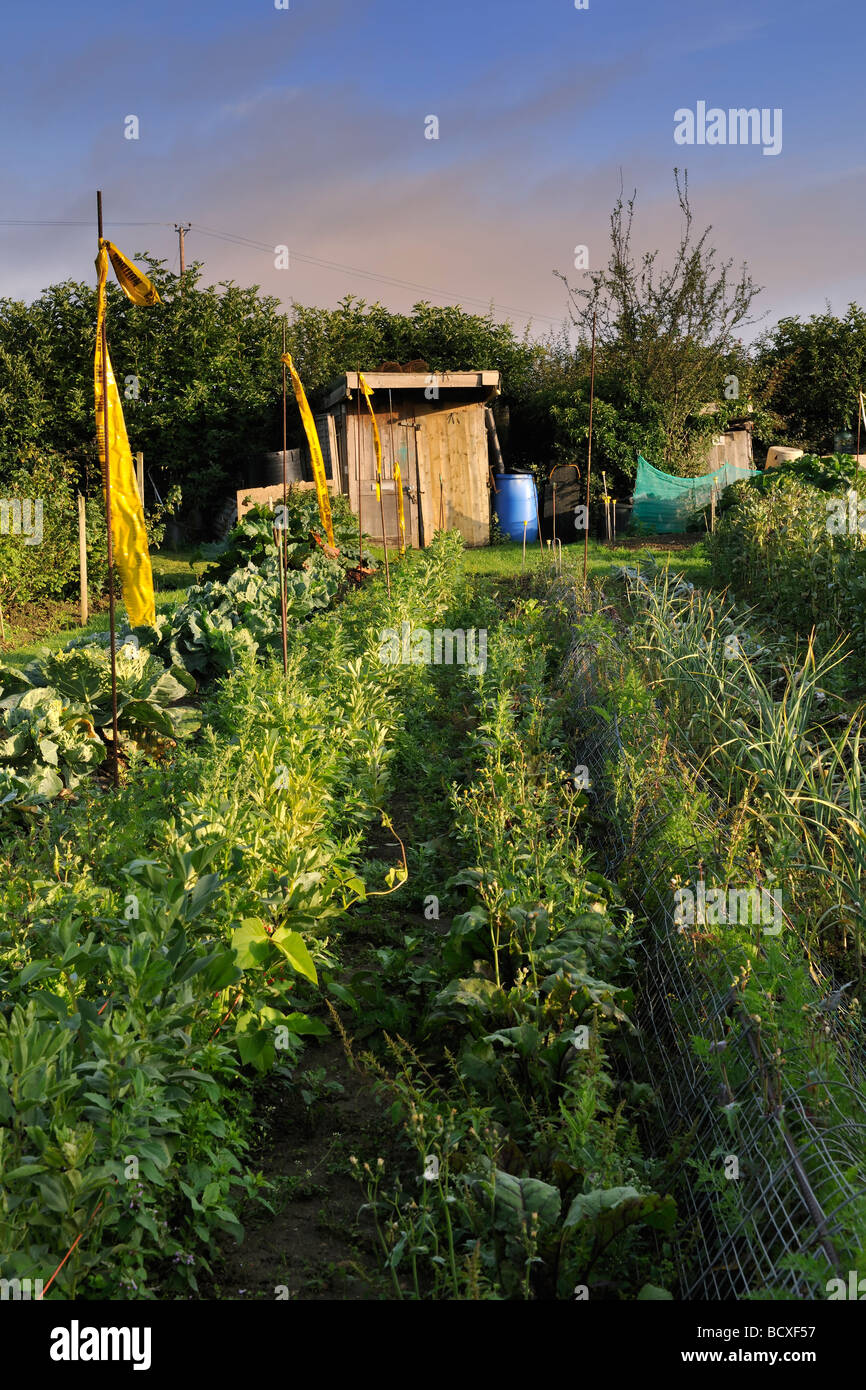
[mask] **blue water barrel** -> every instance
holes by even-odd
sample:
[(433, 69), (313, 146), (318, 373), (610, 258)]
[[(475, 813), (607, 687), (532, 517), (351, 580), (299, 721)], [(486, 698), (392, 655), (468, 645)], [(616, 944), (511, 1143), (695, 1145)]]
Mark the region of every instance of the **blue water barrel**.
[(494, 506), (502, 531), (512, 539), (522, 541), (524, 534), (524, 521), (528, 522), (525, 533), (527, 542), (538, 540), (538, 515), (536, 486), (531, 473), (493, 473), (496, 490), (494, 497)]

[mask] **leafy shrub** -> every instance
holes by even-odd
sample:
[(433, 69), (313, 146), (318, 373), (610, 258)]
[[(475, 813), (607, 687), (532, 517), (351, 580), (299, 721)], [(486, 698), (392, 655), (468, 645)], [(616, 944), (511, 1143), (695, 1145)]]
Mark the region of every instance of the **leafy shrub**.
[[(108, 649), (96, 643), (58, 653), (47, 651), (24, 669), (0, 667), (1, 706), (5, 727), (0, 738), (0, 804), (37, 805), (72, 787), (105, 759), (112, 720), (111, 673)], [(169, 669), (146, 649), (124, 645), (117, 654), (118, 728), (126, 743), (147, 741), (154, 736), (176, 740), (198, 729), (200, 720), (192, 709), (177, 703), (195, 689), (195, 682), (181, 666)]]
[[(36, 519), (35, 502), (41, 503), (41, 540), (32, 545), (25, 534), (11, 534), (11, 524), (0, 533), (0, 605), (9, 606), (38, 601), (55, 601), (79, 596), (78, 467), (71, 459), (53, 450), (31, 446), (23, 449), (18, 466), (8, 471), (0, 485), (0, 498), (9, 504), (22, 503), (22, 522), (32, 528)], [(86, 498), (88, 590), (92, 599), (107, 591), (107, 548), (104, 503), (101, 489)], [(145, 519), (150, 546), (158, 546), (165, 535), (165, 518), (179, 506), (180, 490), (174, 487), (164, 502), (150, 510)], [(29, 524), (23, 504), (29, 499), (31, 506)]]
[[(64, 599), (77, 594), (79, 581), (77, 487), (78, 471), (76, 465), (59, 453), (32, 446), (23, 452), (19, 466), (7, 474), (0, 486), (0, 496), (10, 502), (41, 501), (41, 542), (29, 545), (24, 534), (0, 534), (0, 602), (5, 606), (35, 601)], [(105, 524), (101, 498), (86, 499), (88, 579), (91, 594), (104, 592), (107, 575)]]
[[(191, 588), (184, 603), (170, 615), (159, 614), (153, 627), (144, 626), (122, 636), (117, 658), (119, 730), (126, 744), (184, 737), (200, 726), (194, 710), (177, 702), (196, 689), (196, 681), (223, 674), (251, 658), (276, 654), (282, 637), (280, 572), (269, 510), (255, 509), (234, 529), (219, 566), (226, 579), (206, 579)], [(24, 670), (0, 667), (0, 805), (10, 810), (38, 806), (76, 785), (82, 775), (104, 761), (106, 731), (111, 722), (110, 636), (106, 633), (73, 639), (63, 653), (52, 655), (47, 650)], [(333, 554), (309, 538), (319, 517), (315, 498), (302, 493), (289, 508), (289, 568), (286, 577), (288, 623), (293, 624), (332, 604), (350, 560), (343, 550)], [(348, 537), (350, 513), (346, 500), (335, 511), (335, 540)]]
[[(840, 459), (825, 473), (826, 460), (808, 460), (803, 471), (815, 480), (806, 483), (788, 467), (777, 476), (733, 485), (729, 504), (706, 543), (714, 585), (728, 588), (787, 634), (807, 636), (815, 626), (820, 649), (826, 650), (839, 638), (849, 634), (853, 673), (863, 672), (866, 634), (866, 553), (858, 530), (834, 534), (827, 523), (840, 502), (847, 518), (848, 499), (836, 480), (830, 490), (836, 469), (847, 483), (846, 460)], [(866, 495), (866, 480), (862, 472), (850, 479), (858, 500)]]

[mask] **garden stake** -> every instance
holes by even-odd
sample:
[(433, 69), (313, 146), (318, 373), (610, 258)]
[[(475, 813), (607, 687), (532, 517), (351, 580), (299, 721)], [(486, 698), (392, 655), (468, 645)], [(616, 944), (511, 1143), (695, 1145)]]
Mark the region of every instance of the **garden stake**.
[(384, 501), (380, 482), (377, 478), (377, 490), (379, 497), (382, 531), (387, 588), (389, 597), (391, 594), (390, 575), (387, 538), (384, 513)]
[(525, 518), (523, 524), (523, 540), (522, 563), (522, 574), (525, 570), (526, 548), (526, 533), (528, 522)]
[(596, 313), (594, 310), (592, 328), (590, 402), (588, 443), (586, 502), (586, 519), (583, 578), (585, 586), (587, 581), (588, 555), (589, 505), (591, 465), (592, 432), (594, 395), (595, 351), (596, 339)]
[(538, 505), (538, 498), (537, 487), (535, 485), (533, 480), (536, 517), (538, 533), (539, 545), (543, 558), (544, 555), (544, 548), (542, 538)]
[(361, 478), (360, 447), (361, 415), (361, 394), (360, 383), (358, 387), (357, 406), (356, 449), (356, 467), (358, 494), (359, 553), (359, 586), (361, 581), (361, 573), (363, 566), (362, 533), (362, 501)]
[(78, 491), (77, 498), (79, 554), (80, 619), (82, 628), (87, 626), (89, 614), (88, 595), (87, 566), (86, 508), (84, 495)]
[[(117, 692), (116, 638), (114, 583), (114, 555), (111, 504), (111, 479), (107, 371), (107, 299), (106, 295), (106, 310), (103, 316), (101, 334), (101, 363), (105, 474), (105, 484), (109, 594), (109, 622), (112, 706), (112, 773), (115, 787), (119, 786), (119, 746)], [(102, 191), (97, 191), (98, 242), (100, 247), (103, 239)]]
[(285, 557), (283, 539), (285, 535), (285, 512), (284, 512), (283, 530), (274, 525), (272, 532), (279, 560), (282, 639), (283, 664), (284, 676), (287, 680), (288, 671), (287, 658), (287, 589)]

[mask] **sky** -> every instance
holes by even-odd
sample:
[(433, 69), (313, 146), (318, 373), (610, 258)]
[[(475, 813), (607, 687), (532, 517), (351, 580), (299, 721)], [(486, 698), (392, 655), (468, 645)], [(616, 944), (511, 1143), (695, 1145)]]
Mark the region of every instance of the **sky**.
[[(186, 238), (187, 261), (202, 260), (204, 283), (258, 284), (283, 302), (333, 306), (349, 292), (403, 311), (421, 298), (494, 313), (537, 336), (556, 328), (566, 317), (566, 292), (554, 271), (585, 284), (575, 251), (584, 245), (590, 271), (607, 260), (610, 211), (620, 189), (637, 192), (635, 248), (674, 250), (681, 229), (672, 169), (687, 169), (695, 224), (708, 225), (721, 258), (746, 263), (763, 292), (755, 303), (766, 327), (784, 315), (843, 311), (850, 300), (866, 303), (866, 194), (862, 84), (866, 13), (859, 0), (586, 0), (475, 0), (151, 0), (150, 5), (43, 2), (4, 9), (0, 90), (0, 297), (30, 300), (51, 282), (94, 279), (96, 188), (103, 189), (107, 235), (129, 255), (147, 251), (178, 267), (177, 222), (193, 224)], [(699, 102), (707, 112), (757, 107), (775, 124), (762, 143), (676, 143), (688, 111), (702, 134)], [(288, 268), (277, 268), (277, 246), (288, 246)]]

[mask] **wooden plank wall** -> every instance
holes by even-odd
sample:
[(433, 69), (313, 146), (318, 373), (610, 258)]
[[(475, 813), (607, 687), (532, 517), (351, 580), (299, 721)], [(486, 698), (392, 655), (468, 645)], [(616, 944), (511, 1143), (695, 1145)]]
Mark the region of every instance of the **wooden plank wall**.
[[(246, 512), (256, 505), (274, 506), (282, 504), (283, 492), (282, 483), (262, 487), (241, 489), (236, 492), (237, 517), (239, 521)], [(315, 491), (315, 483), (311, 481), (291, 481), (288, 486), (288, 491)], [(328, 480), (329, 494), (334, 495), (335, 489), (332, 480)]]
[[(396, 499), (393, 483), (392, 432), (394, 450), (400, 463), (403, 484), (413, 489), (413, 497), (404, 496), (407, 541), (414, 546), (431, 543), (443, 509), (445, 529), (458, 529), (471, 546), (484, 545), (489, 542), (489, 501), (486, 428), (483, 402), (464, 400), (451, 406), (441, 401), (428, 401), (418, 394), (393, 393), (393, 425), (385, 394), (374, 404), (382, 446), (386, 534), (390, 545), (397, 542)], [(363, 530), (377, 540), (381, 535), (381, 517), (375, 491), (375, 451), (369, 414), (365, 404), (360, 417), (360, 451), (362, 520)], [(338, 452), (346, 460), (347, 488), (353, 512), (358, 513), (358, 450), (359, 428), (357, 401), (347, 402), (345, 420), (337, 416)], [(440, 473), (442, 502), (440, 506)]]
[(489, 543), (488, 449), (483, 403), (477, 401), (450, 406), (439, 401), (417, 403), (419, 466), (422, 476), (422, 516), (425, 537), (432, 538), (432, 533), (440, 527), (440, 514), (444, 511), (444, 529), (457, 529), (471, 547)]
[[(398, 544), (397, 502), (394, 481), (393, 454), (400, 464), (404, 494), (404, 515), (408, 545), (419, 547), (417, 506), (405, 492), (407, 486), (413, 489), (417, 499), (417, 473), (415, 459), (415, 430), (405, 428), (405, 422), (413, 420), (412, 409), (395, 400), (393, 404), (393, 429), (386, 393), (381, 393), (382, 400), (374, 402), (382, 450), (383, 496), (386, 534), (389, 546)], [(376, 465), (375, 448), (369, 412), (363, 400), (359, 426), (357, 403), (354, 399), (347, 403), (345, 422), (338, 422), (338, 429), (343, 437), (339, 447), (346, 460), (348, 492), (352, 509), (358, 515), (358, 440), (360, 436), (362, 528), (374, 541), (381, 543), (381, 513), (375, 490)]]

